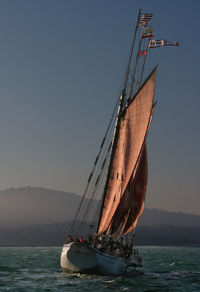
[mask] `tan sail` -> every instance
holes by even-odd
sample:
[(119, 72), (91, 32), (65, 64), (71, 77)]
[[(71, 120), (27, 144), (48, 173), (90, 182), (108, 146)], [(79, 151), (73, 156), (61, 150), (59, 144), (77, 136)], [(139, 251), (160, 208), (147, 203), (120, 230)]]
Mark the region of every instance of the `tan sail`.
[[(124, 234), (128, 233), (133, 230), (136, 226), (139, 218), (142, 214), (144, 209), (144, 204), (146, 192), (147, 183), (148, 169), (147, 150), (146, 145), (146, 141), (145, 141), (141, 154), (136, 172), (135, 177), (131, 176), (131, 177), (124, 194), (121, 199), (117, 209), (110, 225), (111, 235), (115, 235), (120, 225), (120, 236)], [(148, 128), (148, 130), (151, 122), (155, 106), (155, 103), (152, 108), (152, 112)]]
[(154, 92), (155, 88), (156, 70), (154, 69), (133, 100), (128, 106), (123, 116), (120, 121), (120, 126), (117, 143), (115, 151), (115, 155), (112, 164), (112, 171), (107, 186), (105, 198), (102, 211), (98, 232), (100, 234), (107, 231), (108, 227), (110, 229), (113, 221), (113, 217), (123, 195), (124, 197), (123, 207), (129, 202), (129, 196), (125, 194), (126, 189), (130, 181), (131, 177), (135, 178), (137, 169), (148, 128), (151, 120)]
[[(142, 214), (144, 210), (144, 205), (146, 192), (148, 173), (148, 165), (147, 152), (146, 142), (145, 142), (144, 146), (140, 160), (134, 180), (133, 177), (130, 182), (131, 188), (132, 192), (133, 190), (134, 195), (130, 196), (130, 198), (134, 197), (132, 201), (130, 201), (129, 209), (124, 216), (122, 226), (120, 231), (120, 235), (129, 233), (130, 232), (137, 226), (138, 220), (139, 218)], [(156, 103), (155, 103), (152, 108), (152, 112), (149, 125), (149, 129), (152, 118)]]

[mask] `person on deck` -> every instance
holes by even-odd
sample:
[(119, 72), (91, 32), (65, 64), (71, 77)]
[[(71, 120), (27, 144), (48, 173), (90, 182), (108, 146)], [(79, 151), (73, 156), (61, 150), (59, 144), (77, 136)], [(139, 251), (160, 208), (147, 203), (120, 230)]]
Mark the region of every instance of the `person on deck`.
[(73, 241), (73, 237), (70, 235), (68, 235), (67, 239), (67, 243), (72, 243)]

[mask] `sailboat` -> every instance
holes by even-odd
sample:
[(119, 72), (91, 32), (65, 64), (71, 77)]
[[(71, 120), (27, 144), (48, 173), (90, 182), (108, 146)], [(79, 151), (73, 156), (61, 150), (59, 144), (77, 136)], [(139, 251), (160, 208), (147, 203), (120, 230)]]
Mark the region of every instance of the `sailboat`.
[[(119, 97), (105, 136), (102, 142), (85, 190), (68, 234), (68, 238), (62, 249), (60, 264), (63, 272), (72, 272), (106, 274), (125, 274), (130, 267), (138, 268), (142, 266), (143, 260), (134, 247), (134, 230), (144, 209), (144, 204), (147, 185), (147, 146), (146, 142), (156, 103), (155, 104), (154, 98), (157, 66), (156, 66), (142, 84), (147, 52), (151, 45), (151, 41), (153, 36), (153, 27), (148, 26), (153, 14), (143, 13), (139, 10), (138, 16), (132, 42), (129, 59), (122, 90)], [(138, 67), (138, 63), (141, 56), (143, 60), (138, 80), (136, 77)], [(134, 48), (134, 47), (137, 43), (138, 47), (135, 55)], [(143, 44), (146, 48), (141, 50)], [(138, 41), (136, 38), (139, 33)], [(134, 55), (136, 60), (133, 62)], [(155, 40), (153, 44), (155, 48)]]

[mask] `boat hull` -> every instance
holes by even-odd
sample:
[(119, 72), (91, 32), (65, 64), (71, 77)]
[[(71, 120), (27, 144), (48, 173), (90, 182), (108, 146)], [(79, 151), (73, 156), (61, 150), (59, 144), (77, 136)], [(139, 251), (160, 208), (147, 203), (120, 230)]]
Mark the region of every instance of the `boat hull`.
[(77, 243), (72, 243), (68, 244), (64, 244), (61, 255), (61, 267), (63, 272), (78, 272), (83, 273), (106, 274), (117, 274), (117, 275), (126, 273), (127, 269), (130, 264), (130, 260), (126, 258), (122, 258), (113, 256), (102, 252), (98, 250), (91, 246), (86, 245)]

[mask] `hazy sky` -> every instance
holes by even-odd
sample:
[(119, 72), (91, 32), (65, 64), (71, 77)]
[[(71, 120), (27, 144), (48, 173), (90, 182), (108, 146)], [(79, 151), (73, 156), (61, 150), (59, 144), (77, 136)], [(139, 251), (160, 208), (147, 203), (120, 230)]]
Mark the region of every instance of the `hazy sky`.
[(147, 63), (150, 70), (155, 64), (159, 64), (156, 92), (158, 103), (148, 139), (149, 165), (149, 179), (146, 204), (147, 207), (200, 214), (200, 136), (199, 132), (200, 118), (200, 60), (199, 56), (200, 38), (199, 28), (200, 24), (199, 12), (200, 8), (200, 1), (177, 1), (91, 0), (0, 0), (0, 148), (0, 189), (29, 185), (68, 191), (81, 194), (91, 169), (123, 82), (133, 30), (139, 7), (145, 12), (154, 13), (152, 23), (155, 27), (156, 37), (180, 42), (180, 48), (166, 47), (151, 50), (151, 56)]

